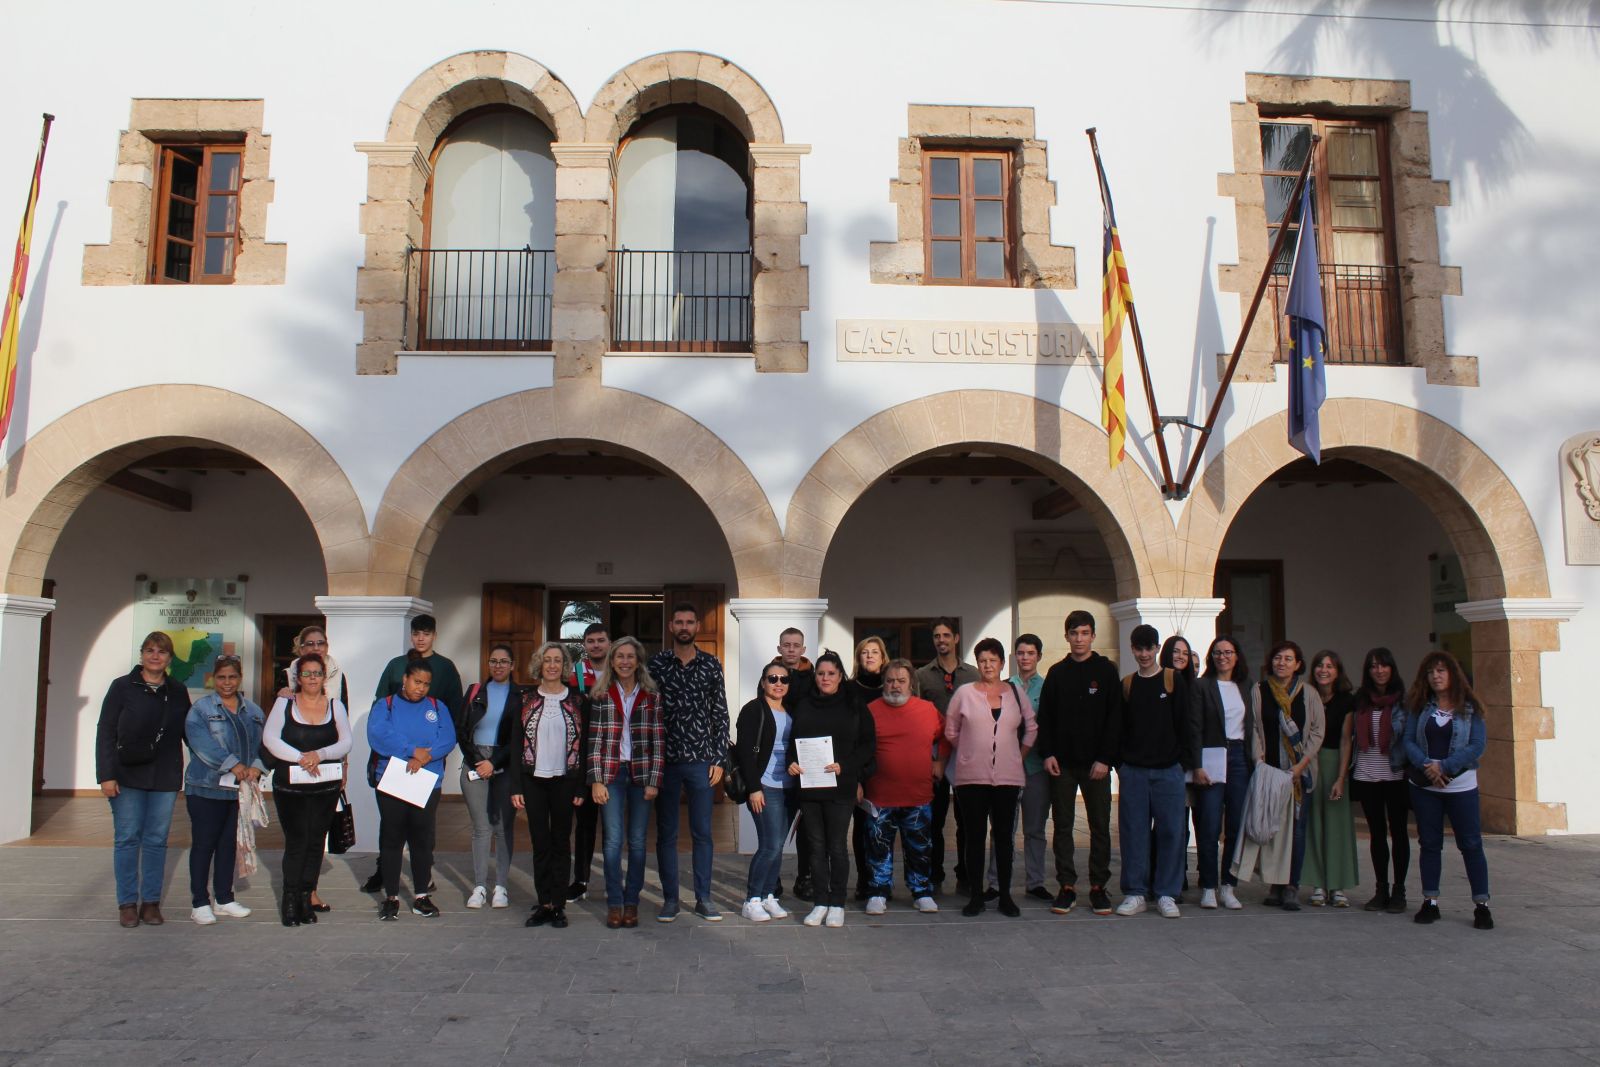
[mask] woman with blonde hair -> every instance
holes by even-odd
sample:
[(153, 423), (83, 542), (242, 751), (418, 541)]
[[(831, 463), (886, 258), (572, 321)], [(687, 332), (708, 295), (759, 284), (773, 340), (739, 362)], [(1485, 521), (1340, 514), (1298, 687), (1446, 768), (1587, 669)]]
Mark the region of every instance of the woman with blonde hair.
[[(665, 736), (659, 692), (646, 667), (646, 652), (637, 639), (628, 635), (613, 643), (591, 689), (585, 764), (591, 801), (599, 807), (603, 831), (602, 855), (606, 887), (608, 928), (636, 928), (646, 865), (646, 838), (651, 807), (659, 791), (665, 758)], [(623, 844), (627, 846), (626, 880), (623, 868)]]
[(566, 645), (552, 641), (541, 645), (530, 664), (538, 679), (537, 688), (527, 693), (520, 711), (521, 732), (518, 757), (509, 761), (513, 771), (512, 805), (527, 812), (538, 903), (524, 924), (530, 927), (549, 925), (557, 930), (568, 926), (565, 910), (573, 812), (584, 800), (580, 791), (585, 774), (583, 697), (564, 683), (572, 668)]

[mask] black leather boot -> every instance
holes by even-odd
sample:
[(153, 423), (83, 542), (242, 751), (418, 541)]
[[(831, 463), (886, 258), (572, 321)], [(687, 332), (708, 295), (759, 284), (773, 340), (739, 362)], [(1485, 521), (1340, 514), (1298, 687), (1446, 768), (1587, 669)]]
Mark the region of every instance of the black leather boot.
[(296, 927), (300, 925), (299, 912), (299, 895), (297, 891), (287, 887), (282, 890), (280, 905), (280, 912), (282, 924), (286, 927)]
[(297, 916), (301, 925), (318, 923), (318, 917), (310, 902), (311, 890), (300, 890), (296, 895)]

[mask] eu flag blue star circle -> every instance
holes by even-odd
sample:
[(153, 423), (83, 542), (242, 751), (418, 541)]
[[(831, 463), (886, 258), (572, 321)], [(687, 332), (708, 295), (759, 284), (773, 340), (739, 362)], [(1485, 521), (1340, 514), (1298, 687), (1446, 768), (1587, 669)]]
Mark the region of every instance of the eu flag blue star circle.
[(1299, 215), (1300, 224), (1285, 310), (1289, 323), (1289, 388), (1288, 429), (1290, 444), (1320, 465), (1320, 409), (1326, 397), (1325, 366), (1326, 332), (1319, 259), (1317, 249), (1311, 192), (1312, 184), (1309, 172), (1302, 192)]

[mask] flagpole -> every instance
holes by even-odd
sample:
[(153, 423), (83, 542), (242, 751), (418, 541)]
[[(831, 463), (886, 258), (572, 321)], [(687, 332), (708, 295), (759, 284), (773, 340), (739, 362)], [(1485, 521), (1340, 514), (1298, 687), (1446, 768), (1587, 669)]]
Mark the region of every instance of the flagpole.
[[(1254, 293), (1214, 399), (1181, 482), (1176, 491), (1179, 498), (1187, 494), (1220, 413), (1220, 409), (1225, 398), (1277, 261), (1287, 241), (1289, 230), (1286, 207), (1284, 223), (1280, 224), (1263, 272)], [(1298, 205), (1305, 187), (1320, 136), (1313, 135), (1311, 144), (1288, 203)], [(1303, 232), (1305, 220), (1301, 220), (1298, 231)]]
[[(1145, 356), (1135, 302), (1130, 299), (1125, 302), (1136, 356), (1140, 365), (1142, 380), (1152, 423), (1163, 480), (1162, 489), (1164, 496), (1176, 498), (1182, 495), (1173, 479), (1169, 457), (1163, 434), (1163, 424), (1159, 415), (1151, 377)], [(1085, 131), (1090, 141), (1104, 207), (1112, 228), (1116, 228), (1114, 209), (1097, 142), (1097, 128), (1090, 127)]]

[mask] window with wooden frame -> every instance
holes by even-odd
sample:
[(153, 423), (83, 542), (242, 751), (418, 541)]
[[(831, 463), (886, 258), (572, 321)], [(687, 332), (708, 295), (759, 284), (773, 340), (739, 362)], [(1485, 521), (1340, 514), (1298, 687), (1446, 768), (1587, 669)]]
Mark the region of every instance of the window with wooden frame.
[(243, 144), (160, 145), (157, 163), (158, 198), (148, 280), (161, 284), (231, 284), (239, 245), (239, 196), (241, 184)]
[(936, 147), (923, 150), (925, 257), (924, 282), (936, 284), (1011, 286), (1016, 284), (1011, 197), (1011, 153), (1000, 151)]
[[(1272, 292), (1276, 308), (1285, 300), (1299, 219), (1298, 205), (1292, 202), (1298, 173), (1315, 141), (1313, 205), (1331, 362), (1394, 364), (1405, 362), (1400, 319), (1399, 274), (1394, 244), (1392, 189), (1388, 169), (1387, 124), (1382, 122), (1294, 117), (1261, 122), (1260, 131), (1269, 243), (1276, 239), (1280, 225), (1292, 230), (1274, 269)], [(1285, 358), (1287, 334), (1279, 313), (1279, 362)]]

